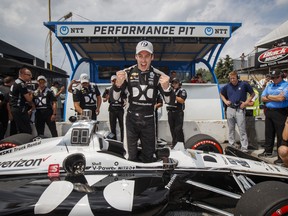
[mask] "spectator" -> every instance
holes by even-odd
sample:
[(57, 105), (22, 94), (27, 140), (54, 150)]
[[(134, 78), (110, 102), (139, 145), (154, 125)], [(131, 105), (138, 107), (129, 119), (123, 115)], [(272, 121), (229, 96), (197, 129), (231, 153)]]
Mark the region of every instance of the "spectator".
[(92, 120), (97, 120), (97, 116), (100, 112), (100, 108), (102, 100), (100, 92), (97, 85), (94, 83), (90, 83), (89, 76), (85, 73), (84, 73), (80, 75), (80, 81), (81, 85), (78, 85), (73, 91), (73, 97), (74, 105), (76, 112), (80, 115), (82, 115), (83, 109), (88, 109), (92, 111)]
[(279, 156), (282, 160), (284, 164), (284, 166), (288, 167), (288, 118), (287, 116), (284, 128), (282, 134), (282, 141), (281, 146), (279, 146), (278, 150), (278, 154)]
[(8, 135), (13, 135), (17, 133), (17, 130), (15, 122), (12, 117), (12, 116), (9, 104), (9, 95), (10, 89), (14, 82), (14, 78), (10, 76), (6, 76), (8, 77), (5, 77), (3, 81), (4, 81), (3, 85), (0, 86), (0, 91), (3, 93), (4, 99), (1, 104), (0, 107), (0, 113), (1, 113), (0, 117), (0, 121), (2, 124), (3, 128), (1, 132), (0, 133), (0, 139), (3, 139), (7, 131), (9, 121), (10, 119), (10, 132), (8, 132)]
[(196, 76), (192, 76), (191, 80), (189, 81), (192, 83), (197, 83), (197, 77)]
[(45, 123), (46, 123), (51, 133), (52, 137), (57, 137), (58, 135), (56, 127), (56, 123), (57, 107), (57, 99), (52, 90), (47, 87), (47, 79), (43, 76), (42, 75), (37, 77), (38, 86), (37, 90), (34, 93), (33, 101), (35, 105), (36, 110), (35, 117), (35, 125), (37, 132), (38, 136), (43, 137), (44, 137)]
[(203, 80), (203, 77), (201, 73), (197, 73), (196, 76), (196, 83), (205, 83), (207, 82)]
[(109, 115), (109, 120), (111, 132), (115, 135), (115, 139), (117, 139), (117, 135), (116, 131), (117, 121), (118, 120), (120, 131), (121, 136), (121, 140), (123, 143), (124, 133), (123, 123), (124, 109), (124, 102), (126, 95), (118, 95), (118, 97), (117, 98), (113, 97), (113, 90), (112, 88), (116, 81), (117, 77), (118, 76), (115, 75), (111, 76), (111, 82), (112, 86), (105, 89), (105, 90), (102, 96), (103, 100), (103, 102), (109, 102), (109, 109), (108, 107)]
[(259, 81), (259, 85), (260, 84), (262, 89), (264, 90), (267, 84), (271, 83), (272, 82), (271, 77), (271, 75), (270, 74), (266, 74), (265, 78), (264, 78)]
[[(138, 64), (127, 69), (117, 72), (117, 79), (115, 84), (113, 87), (113, 94), (120, 94), (122, 92), (127, 90), (128, 96), (128, 109), (127, 111), (125, 128), (126, 132), (124, 139), (124, 145), (126, 149), (128, 146), (128, 159), (132, 161), (141, 161), (145, 163), (156, 161), (154, 157), (156, 141), (155, 132), (154, 107), (157, 101), (158, 90), (161, 93), (165, 101), (168, 102), (173, 98), (173, 92), (169, 85), (169, 77), (162, 72), (151, 66), (151, 63), (154, 58), (153, 51), (153, 46), (151, 42), (147, 41), (142, 41), (137, 44), (135, 58)], [(137, 146), (138, 139), (140, 139), (142, 147), (141, 155), (138, 158), (138, 144)]]
[(11, 87), (9, 95), (10, 96), (10, 100), (9, 104), (10, 104), (11, 111), (14, 121), (15, 121), (18, 133), (27, 133), (32, 134), (32, 129), (30, 123), (30, 116), (32, 113), (32, 109), (34, 108), (29, 109), (29, 106), (32, 107), (34, 106), (33, 101), (32, 103), (33, 95), (32, 91), (28, 90), (26, 86), (27, 82), (31, 82), (32, 75), (31, 71), (27, 68), (24, 67), (19, 70), (19, 76)]
[(64, 107), (61, 101), (61, 99), (60, 95), (64, 92), (65, 92), (65, 87), (63, 86), (59, 89), (60, 84), (59, 83), (58, 81), (54, 81), (52, 85), (51, 89), (53, 92), (57, 100), (57, 109), (59, 109), (61, 114), (61, 116), (60, 120), (63, 120), (64, 116)]
[[(230, 82), (223, 87), (220, 94), (221, 98), (227, 107), (226, 116), (227, 114), (227, 122), (229, 130), (229, 134), (228, 141), (231, 146), (236, 146), (235, 139), (235, 125), (237, 124), (239, 130), (240, 136), (241, 150), (244, 152), (248, 152), (248, 140), (246, 130), (245, 116), (246, 110), (245, 108), (247, 107), (249, 103), (255, 95), (251, 86), (246, 82), (239, 80), (237, 72), (233, 71), (229, 73), (229, 78)], [(251, 94), (247, 97), (247, 93)]]
[[(288, 105), (288, 83), (283, 80), (282, 76), (282, 72), (279, 68), (271, 72), (271, 78), (273, 81), (273, 83), (268, 84), (262, 93), (261, 97), (262, 101), (266, 103), (265, 124), (265, 151), (257, 156), (262, 157), (272, 157), (275, 139), (275, 132), (277, 136), (277, 151), (280, 146), (282, 141), (282, 133), (285, 125), (285, 121), (287, 117)], [(278, 154), (278, 159), (273, 163), (278, 164), (283, 163), (281, 159)]]
[(175, 91), (176, 100), (170, 102), (166, 109), (167, 109), (168, 113), (168, 121), (172, 138), (172, 144), (173, 148), (175, 146), (177, 142), (183, 142), (184, 144), (184, 136), (183, 129), (184, 117), (185, 101), (187, 97), (187, 93), (185, 89), (181, 88), (181, 83), (178, 78), (174, 78), (171, 83), (174, 93)]

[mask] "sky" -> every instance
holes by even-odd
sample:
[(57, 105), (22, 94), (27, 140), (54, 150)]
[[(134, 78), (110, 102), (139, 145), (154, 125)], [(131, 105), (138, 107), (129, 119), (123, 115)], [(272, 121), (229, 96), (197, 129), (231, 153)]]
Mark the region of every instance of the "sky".
[[(51, 21), (57, 21), (71, 11), (74, 15), (68, 21), (141, 21), (182, 22), (232, 22), (242, 23), (242, 25), (232, 36), (225, 46), (220, 56), (222, 58), (228, 55), (234, 59), (238, 59), (243, 52), (246, 55), (253, 52), (255, 44), (261, 39), (283, 23), (288, 20), (288, 0), (185, 0), (84, 0), (51, 0)], [(42, 23), (49, 21), (48, 10), (48, 0), (0, 0), (0, 39), (33, 55), (44, 60), (49, 60), (49, 46), (44, 45), (49, 31)], [(53, 64), (67, 71), (69, 75), (70, 68), (63, 49), (57, 40), (53, 38)]]

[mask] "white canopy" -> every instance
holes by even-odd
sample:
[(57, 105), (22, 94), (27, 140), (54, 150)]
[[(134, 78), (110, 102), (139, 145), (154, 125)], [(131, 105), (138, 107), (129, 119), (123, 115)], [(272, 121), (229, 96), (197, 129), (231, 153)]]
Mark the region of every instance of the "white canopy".
[(288, 20), (285, 22), (277, 28), (261, 39), (255, 44), (255, 47), (262, 48), (272, 48), (272, 45), (276, 42), (281, 43), (282, 41), (282, 40), (287, 42), (288, 40)]

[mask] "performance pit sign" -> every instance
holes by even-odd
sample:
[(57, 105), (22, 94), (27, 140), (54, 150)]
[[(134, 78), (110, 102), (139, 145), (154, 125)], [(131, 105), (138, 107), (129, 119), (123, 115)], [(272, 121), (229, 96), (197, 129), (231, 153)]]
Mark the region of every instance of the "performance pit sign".
[(56, 32), (57, 37), (141, 37), (145, 36), (162, 37), (201, 37), (224, 38), (229, 38), (231, 34), (230, 30), (230, 26), (196, 25), (130, 25), (110, 24), (96, 25), (90, 24), (74, 25), (70, 25), (57, 25)]
[(257, 53), (256, 52), (255, 59), (255, 66), (256, 68), (260, 68), (270, 66), (282, 64), (287, 64), (288, 62), (288, 46), (284, 46), (280, 47), (276, 47), (269, 50)]

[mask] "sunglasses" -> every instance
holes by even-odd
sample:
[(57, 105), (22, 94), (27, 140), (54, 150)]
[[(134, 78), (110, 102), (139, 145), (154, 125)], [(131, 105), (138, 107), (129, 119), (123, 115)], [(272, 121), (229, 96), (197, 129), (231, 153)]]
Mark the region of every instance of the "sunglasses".
[(274, 79), (277, 79), (281, 76), (276, 76), (278, 77), (271, 77), (272, 81)]

